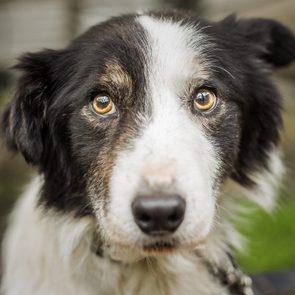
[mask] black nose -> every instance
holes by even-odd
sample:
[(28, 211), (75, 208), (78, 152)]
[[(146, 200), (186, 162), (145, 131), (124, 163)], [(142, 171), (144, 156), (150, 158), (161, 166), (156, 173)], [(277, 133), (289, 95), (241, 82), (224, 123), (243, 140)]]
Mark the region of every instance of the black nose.
[(135, 222), (144, 233), (151, 235), (164, 235), (169, 234), (175, 231), (179, 226), (183, 220), (185, 211), (186, 204), (184, 200), (180, 196), (176, 195), (162, 195), (158, 196), (155, 195), (151, 196), (140, 196), (136, 198), (132, 204), (132, 210)]

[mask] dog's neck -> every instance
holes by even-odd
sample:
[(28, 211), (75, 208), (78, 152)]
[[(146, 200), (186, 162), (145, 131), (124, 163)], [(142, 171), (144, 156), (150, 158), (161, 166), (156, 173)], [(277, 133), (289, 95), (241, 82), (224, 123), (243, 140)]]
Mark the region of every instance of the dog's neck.
[[(232, 247), (230, 246), (223, 240), (220, 244), (220, 248), (216, 249), (217, 242), (209, 241), (205, 247), (189, 253), (184, 254), (184, 256), (195, 256), (195, 262), (201, 264), (211, 278), (215, 282), (226, 290), (228, 294), (243, 295), (253, 295), (251, 278), (243, 273), (235, 262), (232, 252)], [(164, 258), (154, 257), (142, 258), (134, 257), (122, 254), (122, 249), (118, 250), (122, 256), (128, 257), (128, 261), (121, 261), (118, 257), (117, 250), (110, 247), (103, 249), (103, 245), (101, 244), (97, 235), (94, 235), (92, 249), (96, 256), (100, 258), (106, 259), (115, 264), (120, 268), (125, 269), (131, 268), (136, 264), (146, 265), (146, 269), (161, 272), (161, 263), (167, 264), (169, 260), (169, 255)], [(172, 260), (174, 259), (172, 254)]]
[[(199, 255), (197, 252), (192, 254), (198, 257), (199, 262), (204, 265), (212, 279), (222, 286), (227, 290), (229, 294), (242, 295), (253, 295), (252, 286), (252, 282), (251, 278), (243, 273), (237, 265), (231, 253), (224, 253), (223, 259), (221, 260), (223, 263), (219, 265), (209, 260), (204, 257), (199, 257)], [(115, 260), (110, 256), (104, 253), (101, 247), (93, 249), (98, 257), (107, 259), (123, 268), (127, 266), (132, 267), (132, 264), (128, 265), (119, 261)], [(150, 264), (151, 265), (156, 258), (143, 258), (142, 260), (147, 266), (148, 269)]]

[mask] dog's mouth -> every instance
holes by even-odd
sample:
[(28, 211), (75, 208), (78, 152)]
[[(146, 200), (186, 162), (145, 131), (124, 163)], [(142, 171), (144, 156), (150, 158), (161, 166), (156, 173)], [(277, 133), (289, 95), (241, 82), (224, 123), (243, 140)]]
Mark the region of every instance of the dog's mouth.
[(151, 255), (155, 255), (168, 254), (174, 252), (192, 251), (195, 250), (203, 248), (206, 242), (206, 239), (198, 240), (200, 239), (193, 240), (191, 241), (181, 242), (177, 239), (173, 239), (171, 240), (161, 240), (150, 243), (143, 244), (141, 248), (144, 253)]
[(173, 253), (188, 251), (192, 251), (197, 249), (203, 247), (206, 241), (202, 240), (182, 241), (176, 238), (170, 238), (164, 239), (166, 238), (158, 239), (154, 238), (153, 240), (149, 240), (149, 239), (135, 243), (128, 243), (116, 240), (116, 241), (112, 240), (110, 244), (115, 246), (122, 250), (125, 250), (140, 254), (142, 256), (158, 256), (165, 255)]
[(142, 250), (147, 253), (152, 254), (163, 254), (171, 252), (178, 251), (176, 250), (182, 247), (178, 241), (170, 241), (160, 240), (152, 243), (150, 243), (145, 244), (142, 246)]

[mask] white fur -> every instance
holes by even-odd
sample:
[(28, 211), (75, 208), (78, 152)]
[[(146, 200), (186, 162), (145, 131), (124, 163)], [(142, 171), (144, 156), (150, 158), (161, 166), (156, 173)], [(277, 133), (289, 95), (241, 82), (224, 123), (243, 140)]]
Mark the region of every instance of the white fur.
[(282, 153), (278, 148), (274, 148), (268, 155), (269, 159), (268, 160), (268, 170), (263, 170), (262, 172), (254, 174), (249, 177), (254, 180), (257, 185), (254, 189), (247, 192), (247, 196), (253, 201), (266, 210), (269, 211), (274, 207), (277, 194), (279, 188), (280, 188), (282, 177), (284, 174), (285, 169), (282, 160)]
[(39, 180), (35, 180), (27, 190), (21, 199), (11, 217), (11, 226), (6, 234), (3, 246), (3, 264), (4, 272), (2, 286), (3, 295), (47, 295), (76, 294), (78, 295), (95, 294), (98, 287), (97, 282), (104, 278), (104, 285), (107, 289), (111, 288), (113, 282), (108, 286), (109, 277), (104, 275), (104, 269), (109, 269), (112, 275), (111, 267), (108, 267), (107, 262), (99, 262), (97, 257), (90, 250), (92, 241), (93, 227), (93, 221), (87, 218), (81, 219), (75, 219), (70, 216), (60, 216), (52, 212), (46, 214), (36, 207), (40, 185)]

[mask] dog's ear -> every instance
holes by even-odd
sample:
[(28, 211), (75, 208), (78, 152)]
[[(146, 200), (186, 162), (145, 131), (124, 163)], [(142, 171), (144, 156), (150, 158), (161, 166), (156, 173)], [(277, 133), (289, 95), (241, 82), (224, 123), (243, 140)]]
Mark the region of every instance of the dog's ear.
[(252, 46), (256, 49), (257, 57), (265, 61), (275, 67), (279, 67), (287, 65), (291, 63), (295, 60), (295, 35), (287, 28), (283, 25), (274, 20), (266, 19), (258, 19), (244, 19), (236, 21), (236, 23), (233, 27), (237, 32), (245, 38), (247, 43), (246, 46), (252, 47)]
[(42, 159), (44, 142), (46, 140), (45, 131), (47, 118), (46, 117), (47, 108), (50, 101), (50, 65), (55, 58), (56, 52), (48, 49), (39, 53), (27, 54), (20, 58), (19, 62), (14, 68), (22, 72), (22, 74), (18, 80), (17, 89), (14, 96), (11, 101), (7, 106), (2, 115), (1, 121), (1, 127), (5, 142), (10, 149), (21, 152), (27, 162), (34, 165), (38, 165)]
[(282, 164), (279, 150), (280, 138), (280, 132), (282, 128), (282, 99), (276, 88), (270, 80), (268, 73), (265, 69), (285, 66), (291, 63), (295, 60), (295, 37), (293, 33), (285, 27), (277, 22), (272, 20), (262, 19), (252, 19), (236, 20), (234, 16), (224, 20), (224, 21), (233, 38), (239, 45), (241, 49), (240, 58), (245, 54), (245, 59), (249, 64), (244, 63), (245, 67), (244, 78), (243, 101), (241, 104), (242, 111), (241, 122), (241, 135), (239, 153), (232, 178), (246, 188), (253, 200), (266, 208), (271, 208), (275, 194), (274, 188), (278, 186), (281, 177), (284, 169)]

